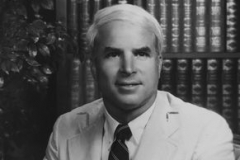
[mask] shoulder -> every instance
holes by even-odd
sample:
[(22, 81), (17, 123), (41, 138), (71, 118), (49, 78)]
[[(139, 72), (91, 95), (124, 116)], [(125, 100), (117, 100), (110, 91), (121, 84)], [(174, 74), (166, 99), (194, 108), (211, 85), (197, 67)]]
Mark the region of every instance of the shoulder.
[(206, 108), (202, 107), (186, 102), (185, 102), (171, 94), (167, 92), (161, 91), (160, 91), (157, 93), (161, 96), (165, 97), (167, 100), (171, 109), (175, 110), (180, 113), (179, 114), (181, 120), (184, 126), (184, 124), (187, 124), (196, 126), (198, 125), (202, 126), (209, 125), (222, 124), (227, 125), (226, 122), (226, 121), (222, 116), (217, 113)]
[(59, 152), (63, 153), (65, 155), (66, 151), (67, 143), (68, 140), (79, 135), (83, 131), (85, 127), (87, 128), (94, 125), (90, 124), (96, 122), (101, 122), (99, 121), (100, 119), (99, 118), (103, 119), (103, 104), (102, 99), (100, 99), (95, 101), (79, 107), (71, 111), (60, 116), (59, 117), (55, 123), (53, 129), (53, 131), (49, 139), (49, 141), (47, 149), (47, 154), (54, 156), (61, 153), (57, 153)]
[(86, 126), (93, 122), (96, 118), (103, 115), (103, 104), (102, 99), (100, 99), (92, 102), (79, 107), (75, 109), (60, 116), (59, 117), (56, 122), (54, 126), (54, 131), (57, 132), (63, 136), (69, 136), (77, 134)]
[(96, 100), (92, 102), (86, 104), (82, 106), (79, 106), (79, 107), (72, 110), (71, 111), (64, 114), (59, 117), (61, 119), (62, 119), (67, 122), (70, 122), (80, 115), (84, 115), (85, 114), (94, 116), (94, 115), (98, 114), (98, 112), (102, 109), (103, 105), (103, 103), (102, 99), (97, 99), (99, 100)]
[[(233, 134), (226, 120), (219, 114), (205, 108), (197, 106), (193, 104), (185, 102), (169, 93), (165, 92), (158, 92), (163, 97), (165, 97), (160, 99), (167, 99), (164, 101), (167, 101), (170, 109), (176, 112), (178, 112), (177, 117), (177, 121), (179, 125), (182, 137), (188, 149), (195, 148), (195, 156), (205, 156), (209, 154), (204, 155), (205, 151), (207, 153), (212, 150), (211, 154), (214, 153), (213, 148), (215, 148), (215, 150), (219, 150), (223, 149), (222, 152), (227, 152), (226, 154), (231, 154)], [(210, 157), (205, 159), (211, 159)]]

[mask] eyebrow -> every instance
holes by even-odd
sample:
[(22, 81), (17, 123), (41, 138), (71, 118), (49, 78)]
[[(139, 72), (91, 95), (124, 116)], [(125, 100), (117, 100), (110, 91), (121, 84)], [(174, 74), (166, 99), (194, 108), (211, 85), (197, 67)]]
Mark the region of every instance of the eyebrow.
[(108, 52), (113, 51), (117, 52), (122, 51), (121, 49), (112, 47), (105, 47), (104, 50), (104, 52)]
[[(134, 49), (133, 50), (134, 54), (135, 52), (139, 52), (140, 51), (141, 52), (145, 52), (150, 53), (151, 51), (151, 49), (149, 47), (145, 46), (140, 48)], [(107, 52), (111, 51), (115, 51), (119, 52), (120, 51), (124, 51), (122, 49), (113, 47), (105, 47), (104, 51)]]
[(143, 47), (136, 49), (133, 50), (134, 54), (136, 52), (143, 52), (150, 53), (151, 51), (152, 50), (148, 47), (146, 46), (144, 47)]

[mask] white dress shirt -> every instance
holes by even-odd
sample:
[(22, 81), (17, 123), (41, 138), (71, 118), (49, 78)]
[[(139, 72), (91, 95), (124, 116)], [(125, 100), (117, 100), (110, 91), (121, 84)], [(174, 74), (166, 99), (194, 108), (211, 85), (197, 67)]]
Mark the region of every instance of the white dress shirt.
[[(127, 141), (124, 143), (127, 145), (129, 152), (129, 159), (131, 160), (134, 156), (138, 147), (139, 144), (146, 125), (153, 111), (155, 105), (155, 101), (152, 106), (146, 111), (138, 117), (128, 123), (129, 126), (132, 133), (132, 137)], [(107, 111), (106, 108), (104, 113), (106, 118), (106, 119), (104, 123), (104, 130), (102, 152), (102, 160), (108, 160), (108, 157), (111, 146), (113, 142), (114, 134), (115, 130), (119, 124)]]

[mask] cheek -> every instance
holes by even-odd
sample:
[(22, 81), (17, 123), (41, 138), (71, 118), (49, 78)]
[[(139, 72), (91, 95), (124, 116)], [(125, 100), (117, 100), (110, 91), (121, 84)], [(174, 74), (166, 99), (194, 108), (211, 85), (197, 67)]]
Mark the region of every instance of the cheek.
[(155, 73), (154, 74), (159, 71), (159, 61), (155, 60), (150, 60), (148, 61), (147, 61), (143, 63), (142, 62), (139, 64), (142, 68), (146, 72), (149, 74)]
[(155, 61), (151, 61), (144, 65), (142, 65), (142, 69), (144, 70), (143, 76), (146, 80), (148, 83), (152, 83), (153, 84), (158, 83), (158, 81), (160, 77), (160, 70), (159, 63), (158, 63)]
[(107, 62), (104, 62), (100, 63), (100, 64), (97, 69), (98, 71), (98, 75), (100, 81), (101, 79), (104, 83), (105, 80), (105, 82), (110, 81), (113, 79), (114, 79), (115, 76), (117, 72), (118, 68), (116, 64)]

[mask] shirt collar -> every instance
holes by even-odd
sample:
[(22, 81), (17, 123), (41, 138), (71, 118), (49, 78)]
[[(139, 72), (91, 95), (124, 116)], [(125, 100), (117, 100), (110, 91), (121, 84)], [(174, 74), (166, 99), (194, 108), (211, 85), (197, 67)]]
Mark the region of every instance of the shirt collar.
[[(155, 101), (152, 106), (146, 111), (138, 117), (128, 123), (129, 126), (132, 133), (132, 137), (136, 143), (139, 143), (144, 129), (152, 113), (155, 106)], [(119, 124), (119, 122), (118, 122), (110, 115), (106, 109), (104, 109), (104, 113), (106, 118), (106, 121), (104, 126), (106, 131), (108, 132), (109, 136), (113, 138), (115, 130)]]
[(113, 138), (115, 130), (119, 124), (119, 122), (118, 122), (110, 115), (106, 109), (105, 107), (104, 112), (106, 119), (105, 123), (104, 128), (109, 136)]

